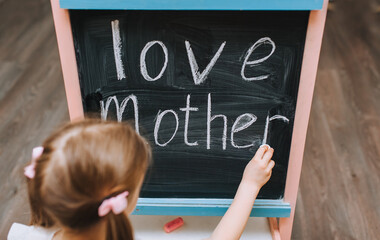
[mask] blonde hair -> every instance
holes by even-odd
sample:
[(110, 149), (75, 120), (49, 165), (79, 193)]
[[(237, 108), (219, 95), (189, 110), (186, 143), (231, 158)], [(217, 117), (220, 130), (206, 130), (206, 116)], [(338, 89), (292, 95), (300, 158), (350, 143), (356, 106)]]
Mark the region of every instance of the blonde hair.
[(31, 220), (32, 224), (47, 227), (55, 225), (63, 226), (76, 231), (89, 227), (105, 218), (107, 222), (107, 240), (133, 239), (133, 231), (127, 216), (124, 212), (122, 214), (116, 215), (111, 212), (102, 218), (98, 216), (98, 209), (103, 200), (125, 191), (129, 192), (128, 198), (137, 199), (142, 181), (151, 157), (151, 151), (148, 143), (131, 128), (128, 124), (95, 120), (86, 120), (79, 122), (67, 124), (50, 136), (43, 144), (44, 151), (37, 160), (34, 179), (28, 180), (28, 187), (32, 216)]

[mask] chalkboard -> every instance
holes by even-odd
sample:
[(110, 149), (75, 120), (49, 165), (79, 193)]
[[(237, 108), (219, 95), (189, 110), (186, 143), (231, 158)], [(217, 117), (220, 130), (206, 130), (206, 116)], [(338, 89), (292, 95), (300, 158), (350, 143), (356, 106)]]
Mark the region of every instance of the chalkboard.
[(264, 11), (102, 11), (70, 10), (70, 14), (84, 111), (89, 114), (108, 119), (123, 121), (132, 120), (137, 131), (152, 143), (154, 163), (148, 173), (140, 197), (149, 198), (233, 198), (247, 163), (261, 144), (266, 142), (276, 149), (273, 158), (276, 162), (271, 179), (259, 193), (258, 199), (279, 199), (283, 198), (292, 135), (299, 82), (309, 11)]

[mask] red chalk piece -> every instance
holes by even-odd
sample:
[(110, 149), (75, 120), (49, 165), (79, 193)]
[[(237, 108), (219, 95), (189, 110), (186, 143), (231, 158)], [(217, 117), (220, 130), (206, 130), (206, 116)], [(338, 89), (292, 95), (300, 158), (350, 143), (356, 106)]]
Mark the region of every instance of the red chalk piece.
[(183, 219), (180, 217), (177, 218), (169, 222), (164, 225), (164, 229), (166, 233), (169, 233), (182, 226), (184, 223)]

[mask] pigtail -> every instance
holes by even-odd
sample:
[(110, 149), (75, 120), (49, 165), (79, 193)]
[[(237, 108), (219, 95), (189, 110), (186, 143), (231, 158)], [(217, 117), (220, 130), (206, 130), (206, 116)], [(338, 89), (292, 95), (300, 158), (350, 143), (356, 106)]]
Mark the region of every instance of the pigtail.
[(31, 210), (31, 217), (30, 224), (45, 227), (50, 227), (54, 225), (54, 221), (52, 219), (46, 212), (41, 205), (42, 202), (40, 197), (39, 190), (39, 185), (37, 184), (35, 179), (27, 179), (28, 192), (29, 198), (29, 203)]
[(106, 216), (107, 226), (106, 240), (133, 240), (133, 229), (128, 217), (125, 213), (120, 214), (116, 215), (116, 214), (111, 213)]

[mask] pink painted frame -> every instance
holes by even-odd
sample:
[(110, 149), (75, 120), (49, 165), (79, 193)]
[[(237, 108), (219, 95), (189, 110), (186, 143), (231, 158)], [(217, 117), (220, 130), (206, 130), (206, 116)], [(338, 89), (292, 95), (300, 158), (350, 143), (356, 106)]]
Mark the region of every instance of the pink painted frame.
[(59, 5), (59, 0), (51, 0), (51, 3), (56, 33), (62, 69), (65, 88), (70, 118), (71, 121), (79, 120), (84, 118), (84, 114), (80, 89), (78, 72), (75, 54), (73, 38), (71, 29), (71, 25), (69, 15), (69, 11), (66, 9), (61, 9)]
[[(307, 131), (318, 64), (327, 10), (328, 0), (324, 0), (324, 2), (322, 10), (315, 10), (310, 13), (301, 72), (299, 89), (294, 126), (287, 177), (285, 189), (284, 201), (290, 203), (291, 207), (291, 214), (289, 218), (281, 218), (278, 220), (275, 218), (269, 218), (269, 223), (272, 234), (272, 238), (276, 240), (290, 240), (294, 218), (296, 202), (298, 190)], [(84, 118), (76, 59), (68, 9), (61, 9), (59, 5), (59, 0), (51, 0), (52, 9), (57, 38), (64, 80), (69, 113), (71, 121), (75, 121)]]
[(328, 0), (324, 0), (323, 6), (322, 10), (314, 10), (310, 12), (304, 52), (297, 103), (292, 139), (287, 176), (284, 197), (284, 201), (290, 203), (291, 209), (291, 214), (289, 218), (279, 218), (279, 231), (282, 240), (290, 240), (291, 236), (296, 204), (297, 195), (298, 191), (305, 145), (307, 131), (311, 107), (319, 59), (327, 11)]

